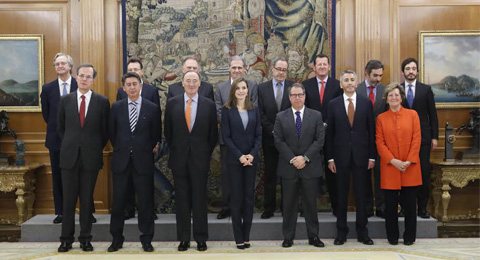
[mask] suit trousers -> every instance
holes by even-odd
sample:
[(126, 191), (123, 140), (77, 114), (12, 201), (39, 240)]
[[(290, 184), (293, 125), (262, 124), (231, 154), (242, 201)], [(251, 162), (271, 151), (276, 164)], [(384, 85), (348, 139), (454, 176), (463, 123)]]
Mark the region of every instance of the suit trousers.
[(55, 150), (49, 149), (52, 177), (52, 182), (53, 194), (55, 210), (55, 215), (63, 215), (63, 194), (62, 181), (61, 170), (59, 166), (60, 160), (60, 150)]
[(60, 240), (63, 242), (74, 242), (75, 224), (75, 211), (77, 199), (79, 197), (80, 219), (80, 235), (77, 239), (81, 242), (88, 242), (92, 240), (91, 231), (92, 227), (91, 218), (93, 207), (93, 194), (98, 174), (98, 170), (89, 170), (85, 169), (84, 164), (81, 159), (82, 150), (79, 148), (78, 156), (74, 166), (72, 169), (61, 169), (63, 192), (63, 215), (62, 228)]
[(265, 166), (264, 175), (264, 211), (274, 213), (276, 208), (276, 196), (277, 174), (277, 169), (279, 154), (277, 150), (274, 146), (267, 145), (263, 144), (264, 162)]
[(240, 164), (228, 164), (229, 175), (231, 196), (230, 203), (230, 208), (231, 212), (233, 229), (235, 241), (238, 245), (250, 240), (249, 237), (250, 231), (252, 224), (254, 205), (254, 191), (256, 172), (256, 165), (252, 166), (243, 166)]
[(130, 180), (128, 183), (125, 191), (127, 195), (126, 194), (127, 197), (125, 199), (125, 212), (132, 215), (135, 214), (136, 206), (136, 201), (135, 190), (133, 184), (133, 179), (130, 179)]
[(422, 185), (418, 187), (417, 195), (418, 211), (426, 211), (430, 194), (431, 176), (430, 156), (431, 146), (427, 145), (428, 146), (423, 145), (420, 149), (419, 158), (420, 156), (420, 162), (422, 177)]
[(368, 231), (366, 226), (368, 222), (368, 219), (366, 213), (365, 201), (367, 184), (365, 175), (368, 175), (366, 166), (362, 167), (357, 166), (353, 161), (352, 157), (349, 165), (344, 166), (336, 164), (337, 174), (336, 172), (337, 182), (338, 199), (337, 214), (337, 237), (341, 239), (345, 240), (349, 231), (347, 224), (347, 207), (350, 183), (350, 177), (352, 174), (355, 198), (356, 214), (356, 226), (357, 238), (364, 238), (368, 236)]
[(227, 150), (228, 152), (226, 145), (224, 145), (220, 144), (221, 160), (221, 181), (222, 203), (222, 207), (223, 209), (227, 209), (229, 207), (229, 203), (231, 195), (230, 186), (229, 175), (232, 173), (229, 173), (229, 167), (230, 167), (227, 162)]
[(335, 214), (337, 211), (338, 200), (337, 189), (337, 178), (334, 173), (332, 173), (328, 167), (328, 161), (326, 160), (324, 164), (325, 166), (324, 173), (325, 171), (325, 178), (329, 195), (332, 210)]
[[(373, 170), (368, 170), (368, 174), (366, 176), (367, 180), (366, 181), (367, 188), (366, 192), (366, 208), (367, 212), (373, 212), (373, 206), (375, 205), (377, 211), (380, 210), (384, 211), (384, 197), (383, 192), (380, 187), (380, 158), (377, 154), (377, 156)], [(372, 180), (371, 171), (373, 171), (373, 185)]]
[(113, 173), (113, 202), (110, 226), (110, 232), (114, 241), (124, 241), (123, 233), (124, 223), (124, 213), (126, 200), (132, 195), (128, 193), (128, 185), (131, 180), (135, 191), (133, 195), (138, 197), (138, 227), (141, 233), (140, 240), (142, 243), (151, 242), (154, 234), (154, 221), (152, 213), (153, 209), (153, 173), (138, 173), (135, 169), (132, 157), (130, 157), (128, 164), (123, 172)]
[(404, 241), (415, 242), (416, 236), (416, 223), (417, 219), (416, 214), (416, 203), (417, 191), (418, 187), (417, 186), (413, 187), (404, 187), (400, 190), (384, 190), (385, 200), (385, 221), (387, 236), (388, 240), (398, 240), (399, 236), (398, 219), (398, 209), (399, 197), (403, 203), (402, 208), (404, 209), (405, 219), (405, 230), (403, 236)]
[(284, 239), (294, 240), (295, 236), (298, 213), (299, 195), (301, 194), (302, 203), (305, 219), (308, 238), (318, 237), (319, 227), (317, 211), (317, 198), (319, 190), (319, 178), (305, 179), (298, 176), (302, 171), (298, 171), (297, 177), (290, 179), (282, 178), (283, 208), (283, 223), (282, 228)]
[(173, 172), (176, 200), (176, 216), (177, 238), (180, 241), (190, 241), (191, 227), (191, 216), (193, 216), (193, 237), (196, 242), (205, 242), (208, 238), (207, 202), (207, 184), (208, 172), (199, 170), (197, 166), (191, 160), (187, 160), (187, 164), (183, 167), (178, 169), (172, 169), (172, 174)]

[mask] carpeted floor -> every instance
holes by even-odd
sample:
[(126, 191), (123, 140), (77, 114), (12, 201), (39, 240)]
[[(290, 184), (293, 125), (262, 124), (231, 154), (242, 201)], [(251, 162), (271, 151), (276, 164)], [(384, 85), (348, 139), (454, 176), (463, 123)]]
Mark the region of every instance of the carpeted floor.
[(106, 253), (110, 242), (97, 242), (92, 244), (96, 249), (92, 252), (84, 252), (79, 249), (79, 244), (74, 242), (73, 249), (67, 253), (57, 253), (58, 243), (27, 243), (23, 242), (13, 243), (0, 243), (0, 259), (4, 260), (19, 259), (65, 260), (100, 259), (112, 259), (116, 260), (131, 259), (137, 260), (150, 259), (175, 259), (234, 260), (245, 260), (249, 259), (268, 260), (308, 260), (312, 259), (373, 260), (420, 260), (443, 259), (480, 260), (480, 238), (450, 238), (448, 239), (420, 239), (412, 246), (405, 246), (401, 243), (396, 246), (389, 245), (385, 239), (377, 239), (374, 246), (366, 246), (352, 239), (342, 246), (335, 246), (332, 239), (325, 239), (326, 248), (316, 248), (308, 245), (308, 240), (296, 240), (293, 247), (285, 249), (281, 247), (281, 241), (252, 241), (252, 248), (244, 250), (237, 250), (233, 242), (211, 241), (207, 243), (209, 248), (206, 252), (197, 252), (195, 242), (187, 252), (180, 252), (176, 251), (177, 242), (158, 242), (152, 243), (156, 250), (152, 253), (144, 253), (139, 242), (124, 242), (124, 248), (115, 253)]

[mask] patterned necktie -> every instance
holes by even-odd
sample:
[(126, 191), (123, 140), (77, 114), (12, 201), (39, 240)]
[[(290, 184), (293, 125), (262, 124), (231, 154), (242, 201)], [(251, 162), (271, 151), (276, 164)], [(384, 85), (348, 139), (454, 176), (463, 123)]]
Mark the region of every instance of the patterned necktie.
[(137, 107), (137, 103), (135, 102), (131, 102), (129, 103), (131, 106), (129, 118), (131, 131), (133, 133), (135, 129), (138, 120)]
[(185, 110), (185, 117), (189, 133), (190, 131), (191, 133), (191, 105), (192, 101), (191, 97), (188, 101), (187, 106)]
[(296, 116), (296, 129), (297, 137), (299, 140), (300, 136), (302, 124), (302, 121), (300, 115), (300, 111), (297, 111), (295, 112)]
[(320, 101), (323, 105), (323, 100), (325, 88), (325, 81), (322, 80), (321, 83), (320, 97)]
[(370, 91), (369, 96), (370, 101), (372, 102), (372, 106), (374, 106), (375, 102), (374, 88), (373, 86), (369, 86)]
[(68, 94), (66, 86), (67, 86), (67, 83), (65, 82), (63, 83), (63, 87), (62, 96), (63, 96)]
[(349, 101), (348, 108), (348, 117), (350, 125), (353, 126), (354, 118), (354, 106), (351, 98), (346, 99)]
[(277, 92), (275, 98), (277, 106), (278, 111), (280, 111), (281, 107), (282, 97), (282, 83), (278, 82), (277, 82), (276, 86), (277, 88)]
[(413, 105), (414, 95), (413, 97), (413, 92), (412, 88), (413, 86), (412, 84), (408, 84), (408, 87), (407, 100), (409, 106), (411, 109)]
[(85, 96), (83, 95), (81, 95), (81, 99), (82, 99), (80, 106), (79, 112), (80, 122), (80, 123), (83, 128), (83, 125), (85, 117), (85, 111), (86, 107)]

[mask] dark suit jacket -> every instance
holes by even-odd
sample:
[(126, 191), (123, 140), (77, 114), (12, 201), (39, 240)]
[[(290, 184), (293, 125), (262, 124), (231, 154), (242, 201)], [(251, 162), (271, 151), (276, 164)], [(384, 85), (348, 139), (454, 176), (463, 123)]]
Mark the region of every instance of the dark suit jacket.
[(278, 110), (277, 105), (275, 99), (273, 88), (273, 81), (272, 80), (265, 82), (258, 85), (258, 105), (261, 118), (262, 131), (263, 135), (263, 144), (266, 145), (274, 146), (274, 142), (273, 133), (275, 121), (277, 113), (291, 107), (288, 95), (288, 89), (294, 82), (286, 80), (285, 81), (283, 92), (283, 96), (280, 111)]
[[(215, 102), (214, 98), (213, 87), (210, 83), (203, 81), (201, 81), (201, 84), (198, 91), (199, 96), (202, 96), (207, 98), (214, 102)], [(167, 94), (167, 100), (168, 100), (173, 97), (184, 94), (184, 89), (182, 85), (182, 82), (178, 82), (169, 86)]]
[(128, 99), (123, 99), (112, 104), (110, 115), (109, 126), (110, 140), (114, 149), (113, 151), (112, 168), (112, 173), (123, 173), (130, 159), (130, 152), (132, 152), (133, 158), (133, 164), (138, 174), (153, 174), (154, 170), (154, 155), (152, 151), (156, 144), (161, 142), (162, 129), (161, 128), (161, 116), (159, 106), (148, 100), (142, 98), (142, 102), (138, 119), (134, 132), (132, 133), (130, 129), (129, 113), (128, 108)]
[(334, 98), (343, 94), (343, 90), (340, 88), (340, 84), (338, 80), (332, 77), (328, 77), (328, 79), (325, 85), (325, 89), (323, 99), (323, 103), (320, 103), (320, 95), (318, 87), (318, 81), (317, 77), (313, 77), (313, 78), (306, 80), (301, 83), (305, 86), (306, 96), (305, 105), (309, 108), (316, 110), (322, 113), (322, 118), (324, 122), (328, 122), (328, 103)]
[(92, 93), (84, 123), (82, 128), (80, 123), (77, 99), (77, 91), (61, 97), (58, 109), (58, 131), (59, 135), (62, 140), (61, 146), (60, 163), (60, 168), (65, 169), (71, 169), (75, 167), (80, 147), (82, 150), (82, 160), (85, 170), (99, 171), (103, 166), (103, 156), (102, 151), (108, 140), (108, 126), (110, 105), (109, 100), (105, 97), (96, 93)]
[(343, 99), (343, 94), (329, 102), (327, 135), (326, 146), (326, 150), (327, 160), (334, 159), (337, 169), (339, 166), (348, 167), (352, 159), (358, 167), (364, 167), (367, 171), (368, 159), (376, 159), (375, 136), (375, 130), (372, 106), (370, 100), (357, 94), (353, 126), (351, 128), (348, 118)]
[[(178, 95), (168, 100), (166, 105), (164, 134), (170, 149), (170, 153), (168, 165), (170, 169), (177, 170), (186, 166), (188, 160), (195, 164), (199, 171), (209, 172), (211, 154), (218, 140), (218, 132), (216, 116), (216, 111), (214, 102), (202, 96), (199, 96), (196, 118), (191, 132), (188, 131), (187, 125), (185, 119), (185, 101), (183, 95)], [(177, 171), (180, 172), (187, 172), (185, 171)]]
[[(403, 101), (402, 106), (417, 111), (420, 120), (422, 141), (422, 146), (431, 146), (431, 139), (438, 139), (438, 126), (439, 128), (438, 120), (433, 91), (432, 92), (431, 86), (420, 83), (417, 79), (416, 83), (414, 96), (413, 107), (410, 107), (406, 99)], [(409, 87), (405, 88), (405, 81), (402, 84), (405, 90), (406, 95)]]
[[(374, 103), (373, 111), (375, 120), (375, 122), (378, 115), (386, 111), (387, 109), (386, 105), (386, 101), (383, 98), (384, 91), (385, 87), (383, 84), (379, 83), (376, 88), (375, 105)], [(364, 80), (362, 83), (358, 84), (356, 91), (357, 94), (367, 98), (368, 100), (367, 89), (366, 85)]]
[[(160, 106), (160, 99), (157, 88), (153, 86), (146, 83), (143, 83), (143, 85), (141, 95), (144, 100), (146, 99), (154, 103), (158, 106)], [(127, 99), (127, 95), (123, 88), (118, 88), (117, 90), (117, 94), (116, 101), (122, 100), (123, 99)]]
[(229, 109), (223, 106), (222, 111), (221, 129), (223, 141), (227, 147), (227, 162), (231, 164), (240, 164), (239, 159), (242, 155), (251, 154), (254, 158), (254, 163), (258, 163), (259, 158), (258, 153), (260, 147), (262, 136), (260, 121), (260, 116), (257, 108), (248, 111), (248, 120), (247, 129), (244, 128), (238, 109), (233, 107)]
[[(58, 79), (57, 79), (42, 86), (41, 101), (42, 111), (42, 115), (47, 125), (46, 137), (45, 146), (49, 149), (57, 151), (60, 150), (61, 142), (60, 136), (58, 135), (57, 128), (57, 117), (58, 105), (60, 100), (61, 94), (59, 88)], [(78, 88), (76, 79), (72, 77), (71, 81), (70, 92), (75, 92)]]
[[(317, 178), (322, 175), (323, 163), (320, 155), (324, 142), (325, 130), (321, 113), (305, 107), (302, 123), (300, 138), (297, 138), (295, 118), (291, 109), (287, 109), (277, 114), (274, 130), (275, 146), (279, 153), (279, 160), (277, 169), (277, 175), (283, 178), (290, 179), (297, 177), (298, 171), (298, 177), (306, 179)], [(310, 161), (301, 171), (297, 169), (289, 162), (292, 158), (299, 155), (303, 155), (308, 157)]]

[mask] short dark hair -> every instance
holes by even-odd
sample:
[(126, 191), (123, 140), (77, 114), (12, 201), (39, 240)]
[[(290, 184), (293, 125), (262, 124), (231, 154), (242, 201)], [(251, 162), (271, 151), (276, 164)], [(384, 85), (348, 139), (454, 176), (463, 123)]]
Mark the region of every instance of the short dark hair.
[(127, 72), (127, 73), (123, 75), (121, 81), (123, 86), (125, 83), (126, 79), (134, 77), (138, 80), (139, 83), (141, 83), (141, 79), (139, 75), (137, 73), (133, 72)]
[(327, 58), (328, 63), (330, 64), (330, 60), (328, 56), (329, 55), (323, 54), (320, 54), (316, 55), (313, 62), (313, 63), (315, 67), (317, 58)]
[(182, 62), (182, 66), (184, 66), (187, 60), (193, 60), (197, 62), (198, 65), (198, 63), (197, 59), (196, 59), (193, 57), (187, 57), (185, 58), (184, 58)]
[(283, 61), (287, 63), (287, 68), (288, 66), (288, 60), (286, 58), (282, 57), (279, 57), (275, 58), (272, 62), (272, 67), (276, 68), (275, 67), (276, 65), (279, 61)]
[(84, 68), (92, 68), (93, 70), (93, 79), (95, 79), (97, 75), (97, 71), (95, 69), (92, 64), (87, 63), (83, 63), (79, 65), (76, 70), (76, 74), (78, 75), (79, 73), (79, 69)]
[(368, 61), (365, 68), (365, 72), (369, 75), (371, 74), (372, 70), (377, 69), (383, 69), (384, 67), (384, 66), (380, 61), (376, 60), (371, 60), (369, 61)]
[(414, 62), (415, 63), (417, 67), (417, 72), (418, 70), (418, 61), (414, 58), (409, 58), (405, 59), (402, 63), (401, 68), (401, 72), (404, 73), (404, 70), (407, 65), (412, 62)]
[[(240, 77), (238, 78), (232, 82), (231, 89), (230, 89), (228, 101), (224, 104), (224, 106), (230, 109), (230, 108), (238, 106), (237, 105), (237, 100), (235, 94), (236, 91), (238, 87), (238, 83), (245, 82), (246, 85), (248, 90), (250, 91), (250, 90), (247, 79), (243, 77)], [(250, 98), (250, 93), (248, 93), (248, 95), (245, 100), (245, 105), (244, 109), (248, 110), (252, 110), (254, 107), (253, 103)]]
[(304, 88), (303, 84), (296, 82), (292, 84), (293, 85), (289, 87), (288, 90), (288, 95), (290, 95), (291, 90), (294, 88), (301, 88), (303, 92), (304, 95), (305, 93), (305, 86)]
[(140, 59), (134, 58), (132, 58), (128, 60), (127, 63), (127, 68), (129, 64), (132, 63), (138, 63), (140, 64), (140, 68), (143, 69), (143, 65)]

